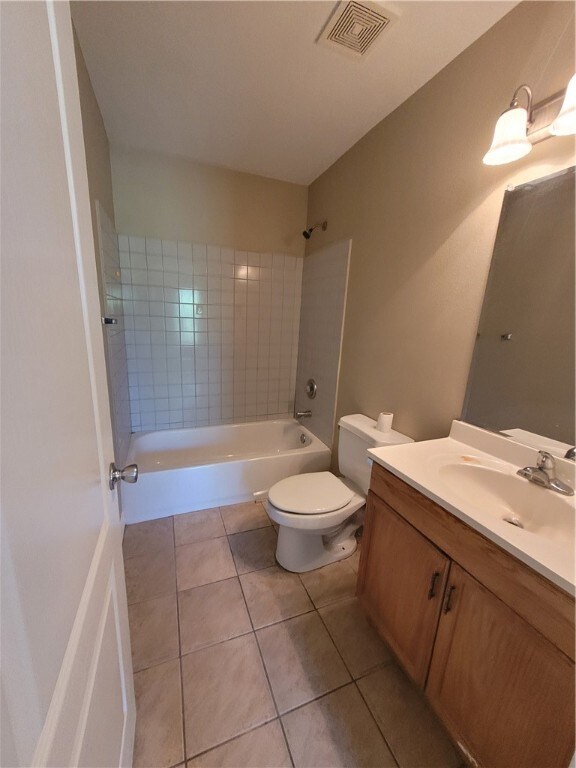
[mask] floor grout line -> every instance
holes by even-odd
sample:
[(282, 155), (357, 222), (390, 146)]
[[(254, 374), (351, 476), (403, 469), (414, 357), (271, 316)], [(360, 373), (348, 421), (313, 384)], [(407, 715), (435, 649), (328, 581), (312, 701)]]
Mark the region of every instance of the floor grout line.
[(384, 732), (382, 728), (379, 724), (373, 711), (368, 702), (363, 695), (361, 690), (357, 683), (355, 679), (354, 684), (361, 698), (369, 712), (371, 717), (382, 737), (393, 759), (397, 766), (401, 766), (395, 752), (388, 741)]
[(251, 628), (250, 630), (244, 631), (236, 635), (203, 646), (188, 652), (181, 654), (181, 658), (183, 658), (191, 655), (208, 649), (209, 648), (214, 648), (241, 637), (244, 637), (255, 632)]
[[(180, 602), (178, 598), (178, 590), (177, 571), (175, 566), (176, 605), (177, 628), (178, 638), (178, 659), (180, 682), (181, 710), (182, 738), (183, 759), (184, 765), (186, 762), (186, 737), (185, 714), (184, 707), (185, 705), (184, 692), (183, 673), (182, 666), (181, 641), (180, 620)], [(175, 547), (176, 549), (175, 534), (174, 518), (172, 515), (172, 528), (174, 552), (174, 561), (175, 559)]]
[[(279, 717), (273, 717), (246, 730), (219, 743), (200, 752), (186, 758), (184, 762), (194, 760), (207, 754), (212, 751), (228, 744), (236, 740), (265, 726), (276, 721)], [(177, 766), (183, 764), (178, 762)]]
[(213, 541), (219, 539), (228, 538), (228, 534), (225, 533), (224, 535), (215, 536), (204, 538), (199, 539), (191, 541), (181, 544), (175, 544), (174, 547), (176, 549), (181, 549), (179, 548), (190, 546), (199, 543), (204, 543), (207, 541)]
[(272, 686), (268, 673), (262, 651), (250, 612), (241, 579), (238, 576), (241, 590), (252, 628), (266, 679), (269, 687), (270, 693), (279, 723), (283, 733), (284, 739), (292, 765), (294, 767), (294, 760), (287, 737), (283, 722), (282, 721)]

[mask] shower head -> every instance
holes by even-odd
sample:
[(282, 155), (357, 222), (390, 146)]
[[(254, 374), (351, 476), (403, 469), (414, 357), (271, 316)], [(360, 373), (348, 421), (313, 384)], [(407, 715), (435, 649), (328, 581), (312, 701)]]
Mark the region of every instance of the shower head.
[(326, 231), (327, 227), (327, 219), (314, 225), (308, 228), (302, 232), (303, 237), (308, 240), (311, 236), (314, 229), (321, 227), (322, 231)]

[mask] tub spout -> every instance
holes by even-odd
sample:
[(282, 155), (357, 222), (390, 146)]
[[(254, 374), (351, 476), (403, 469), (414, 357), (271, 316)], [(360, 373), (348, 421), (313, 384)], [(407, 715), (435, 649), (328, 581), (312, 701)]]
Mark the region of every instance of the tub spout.
[(312, 416), (312, 412), (311, 410), (308, 410), (304, 411), (296, 411), (294, 415), (296, 419), (311, 417)]

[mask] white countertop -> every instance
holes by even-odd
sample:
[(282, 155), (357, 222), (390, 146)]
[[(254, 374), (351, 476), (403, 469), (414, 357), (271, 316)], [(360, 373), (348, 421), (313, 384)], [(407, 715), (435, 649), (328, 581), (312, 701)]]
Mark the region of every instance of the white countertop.
[[(515, 442), (511, 439), (455, 420), (449, 437), (423, 442), (369, 449), (370, 458), (513, 555), (571, 595), (575, 594), (575, 554), (573, 533), (567, 534), (573, 527), (576, 497), (563, 497), (559, 494), (530, 483), (528, 487), (518, 486), (524, 495), (528, 493), (546, 515), (546, 508), (558, 518), (566, 514), (561, 532), (547, 530), (544, 535), (516, 527), (502, 520), (503, 513), (511, 510), (495, 495), (481, 488), (479, 493), (470, 493), (470, 487), (459, 487), (457, 481), (445, 479), (444, 467), (471, 464), (482, 469), (491, 470), (499, 477), (510, 475), (514, 477), (519, 467), (536, 465), (537, 450)], [(574, 487), (574, 463), (561, 459), (556, 461), (557, 475)], [(518, 478), (519, 483), (529, 483)]]

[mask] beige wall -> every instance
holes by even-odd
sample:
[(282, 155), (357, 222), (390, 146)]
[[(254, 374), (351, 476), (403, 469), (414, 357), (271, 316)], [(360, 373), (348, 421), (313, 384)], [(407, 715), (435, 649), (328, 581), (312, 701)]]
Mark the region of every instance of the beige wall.
[(100, 110), (94, 93), (81, 49), (75, 31), (74, 39), (80, 99), (88, 177), (94, 239), (97, 253), (98, 249), (97, 227), (95, 201), (99, 200), (110, 219), (114, 224), (114, 212), (109, 144)]
[(506, 107), (519, 83), (531, 84), (536, 102), (563, 88), (574, 70), (574, 5), (567, 2), (522, 3), (375, 128), (310, 186), (308, 220), (329, 219), (328, 232), (316, 232), (307, 249), (312, 250), (350, 236), (353, 241), (337, 416), (360, 411), (374, 418), (380, 410), (395, 411), (394, 427), (419, 440), (447, 435), (451, 420), (460, 415), (500, 208), (506, 185), (540, 177), (575, 163), (574, 138), (554, 138), (537, 145), (527, 159), (506, 166), (486, 167), (481, 160), (490, 143), (496, 118)]
[(307, 187), (207, 165), (182, 158), (112, 146), (112, 166), (117, 232), (163, 239), (209, 243), (251, 251), (276, 251), (303, 256), (305, 243), (301, 233), (306, 223)]

